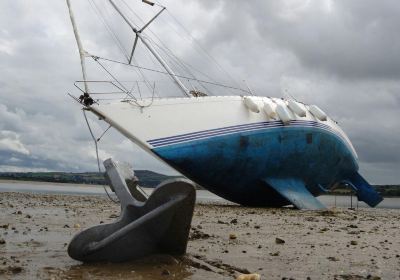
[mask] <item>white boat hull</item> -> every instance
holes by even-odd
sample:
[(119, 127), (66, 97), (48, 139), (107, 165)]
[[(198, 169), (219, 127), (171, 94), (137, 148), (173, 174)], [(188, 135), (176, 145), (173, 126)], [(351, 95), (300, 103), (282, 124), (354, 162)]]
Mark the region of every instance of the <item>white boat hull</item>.
[[(375, 206), (381, 199), (362, 178), (358, 173), (357, 155), (348, 138), (332, 119), (315, 117), (305, 105), (306, 112), (298, 115), (291, 110), (286, 100), (260, 97), (220, 96), (213, 97), (155, 99), (149, 107), (150, 99), (139, 102), (128, 101), (90, 106), (91, 110), (134, 142), (195, 182), (226, 199), (245, 205), (260, 206), (278, 206), (292, 203), (299, 208), (310, 209), (319, 209), (324, 207), (313, 197), (322, 193), (336, 184), (345, 180), (352, 182), (360, 189), (367, 190), (359, 198)], [(276, 119), (270, 118), (263, 109), (265, 104), (272, 103), (285, 110), (284, 119), (278, 119), (282, 112), (277, 112)]]
[[(151, 150), (154, 146), (150, 144), (152, 140), (223, 128), (267, 122), (279, 121), (279, 118), (275, 119), (271, 118), (262, 110), (258, 113), (253, 112), (247, 108), (244, 102), (244, 98), (239, 96), (210, 96), (212, 97), (189, 98), (173, 98), (155, 99), (152, 103), (149, 99), (137, 102), (118, 102), (91, 106), (91, 110), (104, 118), (104, 120), (114, 126), (127, 137), (139, 145), (147, 150)], [(306, 116), (302, 117), (298, 116), (287, 108), (287, 111), (290, 115), (291, 120), (296, 120), (308, 122), (321, 123), (333, 131), (347, 142), (356, 157), (356, 153), (351, 143), (345, 134), (333, 120), (321, 121), (317, 118), (307, 111)], [(284, 103), (287, 102), (276, 98), (272, 99), (267, 97), (251, 97), (262, 108), (265, 101), (269, 102), (271, 101)], [(145, 106), (151, 103), (150, 107)]]

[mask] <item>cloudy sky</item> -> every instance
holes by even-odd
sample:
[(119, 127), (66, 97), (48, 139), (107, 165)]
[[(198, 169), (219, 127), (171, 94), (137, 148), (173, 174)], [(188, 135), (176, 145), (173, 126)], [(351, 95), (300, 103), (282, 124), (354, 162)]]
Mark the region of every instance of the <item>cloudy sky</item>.
[[(332, 117), (337, 120), (350, 137), (359, 155), (361, 173), (372, 183), (389, 184), (400, 183), (400, 38), (398, 34), (400, 7), (399, 1), (349, 0), (279, 0), (274, 1), (204, 0), (173, 1), (162, 1), (174, 16), (178, 17), (196, 39), (235, 77), (245, 80), (258, 95), (281, 96), (287, 93), (302, 101), (320, 106)], [(67, 96), (67, 92), (78, 94), (73, 86), (73, 81), (81, 79), (79, 60), (65, 1), (32, 0), (0, 1), (0, 171), (91, 171), (96, 169), (94, 148), (79, 107)], [(136, 169), (148, 169), (171, 174), (171, 169), (147, 155), (113, 130), (100, 141), (100, 154), (103, 159), (112, 155), (115, 159), (131, 162)], [(107, 46), (107, 38), (94, 31), (98, 26), (90, 23), (92, 17), (85, 17), (83, 31), (95, 34), (92, 41), (85, 41), (87, 47), (101, 52), (103, 46)], [(106, 127), (91, 117), (91, 123), (98, 134)], [(191, 56), (184, 52), (185, 59), (196, 61), (196, 55)], [(82, 0), (72, 0), (73, 5)]]

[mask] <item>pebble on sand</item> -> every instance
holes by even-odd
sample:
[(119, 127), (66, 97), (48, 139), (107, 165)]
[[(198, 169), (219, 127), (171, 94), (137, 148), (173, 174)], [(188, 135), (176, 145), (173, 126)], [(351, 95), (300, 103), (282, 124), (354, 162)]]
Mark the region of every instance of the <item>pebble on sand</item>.
[(339, 261), (339, 258), (335, 257), (331, 257), (333, 256), (326, 258), (331, 261)]
[(80, 224), (76, 223), (75, 225), (74, 223), (74, 228), (80, 228), (81, 227)]
[(236, 234), (231, 233), (229, 236), (229, 239), (233, 240), (236, 239), (237, 239), (237, 238)]
[(261, 280), (261, 275), (256, 273), (252, 273), (254, 274), (242, 274), (237, 277), (236, 280)]
[(23, 270), (23, 268), (19, 266), (11, 266), (7, 269), (14, 274), (17, 274), (22, 272)]
[(286, 241), (282, 239), (277, 237), (275, 240), (275, 243), (278, 244), (284, 244), (285, 242)]

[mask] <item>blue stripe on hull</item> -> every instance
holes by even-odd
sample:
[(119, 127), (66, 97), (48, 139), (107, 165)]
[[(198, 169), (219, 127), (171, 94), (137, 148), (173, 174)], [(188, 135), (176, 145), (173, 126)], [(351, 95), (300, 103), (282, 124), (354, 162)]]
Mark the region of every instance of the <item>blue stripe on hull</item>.
[(284, 125), (282, 121), (276, 121), (262, 122), (239, 125), (207, 130), (173, 136), (150, 140), (147, 142), (154, 147), (159, 147), (174, 144), (196, 140), (225, 135), (238, 133), (242, 132), (251, 131), (271, 129), (283, 127), (314, 127), (326, 130), (331, 132), (342, 138), (346, 143), (346, 140), (336, 131), (330, 126), (316, 121), (300, 120), (293, 120), (288, 124)]
[(262, 183), (262, 179), (267, 177), (298, 178), (304, 181), (308, 189), (312, 194), (317, 195), (321, 193), (320, 183), (325, 188), (358, 170), (357, 162), (347, 144), (342, 138), (320, 126), (301, 126), (277, 127), (273, 129), (253, 130), (199, 139), (157, 147), (152, 150), (164, 160), (183, 174), (197, 183), (220, 196), (232, 201), (245, 205), (262, 206), (273, 206), (285, 205), (289, 202), (271, 188)]

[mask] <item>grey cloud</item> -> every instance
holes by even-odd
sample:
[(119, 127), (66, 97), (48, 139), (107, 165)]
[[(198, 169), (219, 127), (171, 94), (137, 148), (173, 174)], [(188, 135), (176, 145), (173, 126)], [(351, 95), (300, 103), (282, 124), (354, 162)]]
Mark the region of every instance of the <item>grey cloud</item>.
[[(228, 47), (233, 44), (241, 44), (244, 50), (253, 50), (254, 32), (257, 32), (264, 42), (263, 47), (269, 49), (274, 46), (278, 52), (284, 49), (296, 56), (306, 68), (316, 71), (324, 71), (329, 75), (336, 75), (342, 78), (395, 79), (400, 75), (400, 57), (397, 55), (400, 43), (400, 39), (396, 34), (396, 29), (400, 22), (398, 15), (398, 3), (394, 1), (294, 1), (295, 5), (287, 5), (288, 1), (223, 1), (223, 15), (219, 17), (214, 29), (210, 31), (209, 43), (215, 46), (221, 44)], [(331, 10), (322, 7), (331, 2)], [(259, 57), (263, 55), (262, 48), (258, 48)]]
[[(337, 75), (342, 78), (395, 79), (400, 75), (400, 59), (397, 54), (400, 43), (400, 39), (395, 34), (394, 27), (399, 25), (400, 21), (398, 14), (394, 12), (398, 3), (394, 1), (361, 1), (332, 1), (332, 11), (321, 11), (317, 5), (300, 14), (295, 20), (285, 20), (272, 15), (265, 20), (257, 21), (260, 34), (266, 37), (272, 37), (278, 47), (283, 47), (294, 52), (306, 67), (313, 68), (317, 71), (324, 70), (329, 74)], [(273, 30), (277, 24), (269, 25), (270, 18), (278, 22), (279, 30)], [(264, 14), (260, 13), (256, 15), (261, 18)], [(263, 11), (261, 8), (253, 11)]]

